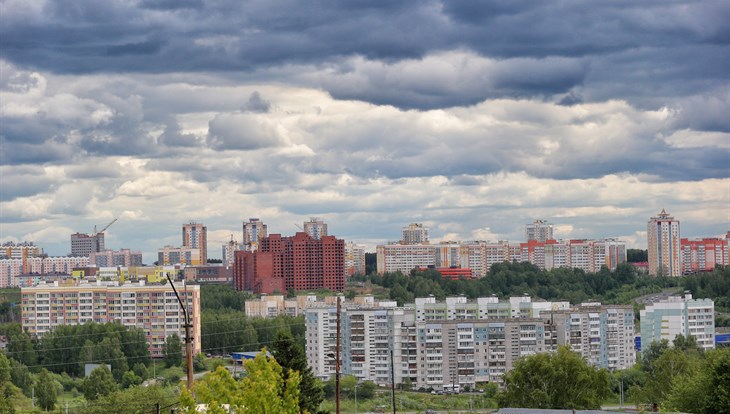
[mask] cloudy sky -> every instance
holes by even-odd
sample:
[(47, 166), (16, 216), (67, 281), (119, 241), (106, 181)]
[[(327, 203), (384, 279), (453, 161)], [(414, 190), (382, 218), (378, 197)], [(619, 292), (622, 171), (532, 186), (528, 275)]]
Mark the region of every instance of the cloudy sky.
[(646, 220), (663, 208), (679, 219), (685, 237), (718, 236), (730, 230), (730, 5), (729, 1), (488, 1), (94, 0), (56, 1), (1, 0), (0, 13), (0, 241), (34, 241), (55, 256), (70, 252), (69, 234), (120, 219), (107, 232), (107, 247), (140, 249), (150, 263), (161, 245), (181, 245), (181, 225), (191, 219), (208, 225), (211, 257), (220, 257), (220, 243), (231, 236), (241, 241), (241, 221), (258, 216), (275, 232), (290, 236), (311, 215), (328, 221), (330, 233), (369, 246), (398, 238), (401, 227), (415, 221), (429, 225), (432, 240), (523, 240), (525, 224), (539, 218), (551, 220), (560, 238), (622, 237), (630, 247), (646, 248)]

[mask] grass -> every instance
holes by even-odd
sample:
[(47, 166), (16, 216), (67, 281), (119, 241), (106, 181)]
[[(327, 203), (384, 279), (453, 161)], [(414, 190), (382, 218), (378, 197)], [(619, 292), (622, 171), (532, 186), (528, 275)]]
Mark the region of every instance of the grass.
[[(432, 395), (427, 393), (396, 391), (396, 408), (398, 412), (404, 411), (411, 412), (422, 412), (428, 409), (440, 411), (463, 411), (473, 409), (478, 412), (497, 408), (496, 402), (481, 395), (473, 394), (447, 395)], [(390, 392), (380, 389), (374, 398), (367, 400), (358, 400), (356, 405), (355, 400), (342, 398), (340, 406), (342, 413), (371, 412), (392, 412), (392, 397)], [(321, 408), (326, 411), (335, 412), (335, 400), (324, 400)]]

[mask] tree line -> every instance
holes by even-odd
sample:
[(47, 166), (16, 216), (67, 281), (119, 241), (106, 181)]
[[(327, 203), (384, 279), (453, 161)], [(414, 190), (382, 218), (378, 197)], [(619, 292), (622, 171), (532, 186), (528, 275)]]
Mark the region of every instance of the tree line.
[(469, 298), (485, 297), (493, 294), (500, 297), (528, 295), (548, 300), (565, 300), (571, 303), (579, 303), (587, 301), (600, 301), (606, 303), (629, 303), (638, 296), (658, 292), (666, 288), (674, 288), (692, 291), (695, 297), (705, 297), (714, 299), (719, 308), (730, 306), (730, 267), (718, 268), (711, 272), (681, 277), (653, 277), (638, 273), (630, 263), (619, 264), (615, 270), (611, 271), (604, 267), (597, 273), (589, 273), (579, 269), (559, 268), (548, 270), (542, 270), (530, 263), (506, 262), (492, 265), (486, 277), (472, 280), (462, 279), (457, 280), (443, 279), (437, 271), (432, 269), (412, 271), (408, 276), (400, 272), (354, 276), (353, 281), (365, 281), (388, 288), (390, 299), (397, 301), (400, 305), (411, 302), (417, 297), (425, 297), (432, 294), (439, 299), (449, 296), (462, 294)]

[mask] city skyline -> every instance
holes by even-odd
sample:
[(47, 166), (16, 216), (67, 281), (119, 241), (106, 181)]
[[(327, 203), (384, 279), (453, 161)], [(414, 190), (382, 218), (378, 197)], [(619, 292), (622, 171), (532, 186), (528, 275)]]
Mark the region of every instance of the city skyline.
[(619, 3), (601, 0), (587, 4), (400, 2), (368, 6), (318, 2), (306, 4), (147, 0), (135, 3), (79, 1), (73, 9), (54, 3), (3, 2), (0, 30), (0, 242), (33, 240), (53, 256), (70, 253), (69, 236), (120, 219), (104, 233), (106, 248), (141, 250), (149, 263), (159, 247), (180, 244), (180, 224), (194, 220), (207, 225), (210, 257), (216, 258), (232, 233), (240, 241), (243, 221), (259, 216), (273, 234), (292, 235), (307, 217), (319, 217), (329, 224), (328, 233), (369, 247), (399, 238), (402, 226), (423, 222), (431, 240), (522, 240), (526, 225), (539, 218), (551, 222), (556, 239), (617, 237), (631, 248), (647, 248), (646, 221), (664, 208), (682, 223), (682, 238), (721, 237), (730, 227), (730, 103), (727, 96), (729, 39), (726, 23), (730, 5), (724, 1)]

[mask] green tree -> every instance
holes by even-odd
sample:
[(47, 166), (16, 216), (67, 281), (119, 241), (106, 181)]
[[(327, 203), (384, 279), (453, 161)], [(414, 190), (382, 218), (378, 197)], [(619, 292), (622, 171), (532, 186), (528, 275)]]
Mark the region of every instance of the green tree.
[(16, 386), (27, 396), (31, 396), (33, 386), (35, 379), (33, 375), (27, 367), (14, 359), (10, 359), (11, 371), (11, 379), (12, 383)]
[(35, 394), (38, 400), (39, 406), (45, 410), (50, 411), (54, 409), (57, 398), (57, 385), (48, 371), (44, 367), (38, 375), (37, 383), (35, 387)]
[(0, 352), (0, 384), (3, 384), (7, 382), (11, 382), (11, 367), (9, 359), (5, 356), (4, 352)]
[(526, 357), (517, 361), (513, 370), (505, 375), (505, 388), (499, 396), (500, 405), (530, 408), (576, 409), (597, 409), (610, 394), (609, 381), (609, 375), (607, 371), (589, 366), (580, 355), (572, 351), (567, 347), (560, 347), (556, 353), (542, 353)]
[(85, 378), (82, 386), (84, 395), (87, 400), (91, 401), (110, 394), (116, 390), (117, 386), (112, 374), (108, 367), (106, 365), (102, 365), (92, 371), (89, 377)]
[(357, 392), (357, 398), (360, 398), (364, 400), (373, 398), (375, 395), (375, 391), (377, 387), (373, 381), (365, 381), (358, 385)]
[(673, 380), (671, 389), (666, 399), (666, 406), (672, 410), (702, 414), (725, 412), (730, 406), (730, 348), (708, 351), (697, 370), (678, 376)]
[(176, 334), (172, 334), (166, 338), (165, 345), (165, 350), (164, 361), (167, 367), (171, 367), (176, 366), (180, 366), (182, 361), (182, 343), (180, 337)]
[[(297, 373), (291, 373), (288, 379), (284, 380), (281, 366), (272, 358), (268, 358), (264, 350), (253, 359), (245, 362), (246, 378), (237, 382), (226, 368), (220, 367), (213, 372), (208, 374), (194, 385), (195, 394), (200, 402), (209, 405), (207, 413), (225, 413), (221, 408), (221, 404), (229, 404), (234, 412), (248, 414), (260, 413), (275, 414), (294, 414), (300, 412), (298, 400), (299, 388), (299, 377)], [(180, 396), (182, 411), (189, 414), (195, 413), (195, 400), (188, 390), (184, 389)]]
[(299, 407), (302, 412), (317, 413), (320, 405), (324, 397), (322, 384), (314, 375), (307, 362), (305, 353), (302, 345), (298, 344), (290, 333), (284, 331), (280, 331), (271, 349), (272, 355), (283, 369), (282, 374), (285, 381), (288, 380), (290, 373), (294, 372), (298, 372), (301, 378), (299, 385)]
[(243, 380), (243, 400), (246, 413), (277, 413), (286, 414), (299, 412), (299, 389), (300, 377), (298, 372), (290, 372), (288, 378), (284, 380), (281, 367), (275, 359), (266, 357), (265, 349), (253, 359), (245, 362), (246, 376)]
[(149, 379), (150, 375), (149, 371), (146, 365), (142, 363), (137, 363), (133, 365), (132, 369), (137, 376), (144, 380)]
[(143, 381), (141, 377), (138, 376), (131, 370), (124, 373), (121, 380), (121, 387), (126, 389), (127, 388), (141, 384)]
[(166, 387), (152, 385), (147, 387), (133, 387), (126, 389), (113, 392), (105, 396), (101, 396), (96, 400), (90, 401), (79, 411), (85, 414), (107, 414), (112, 412), (115, 414), (129, 414), (154, 413), (158, 403), (164, 407), (177, 401), (177, 391)]
[(674, 348), (668, 348), (662, 352), (660, 356), (652, 363), (651, 370), (647, 372), (647, 378), (646, 383), (642, 390), (641, 398), (644, 402), (661, 404), (668, 396), (675, 378), (686, 375), (692, 375), (699, 365), (700, 361), (700, 356), (695, 353), (685, 352), (680, 349)]

